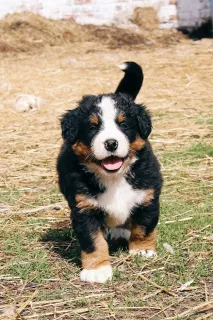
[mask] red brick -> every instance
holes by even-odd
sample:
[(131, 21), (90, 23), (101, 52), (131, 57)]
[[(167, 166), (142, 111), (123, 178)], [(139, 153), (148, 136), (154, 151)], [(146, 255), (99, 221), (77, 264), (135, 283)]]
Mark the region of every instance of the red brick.
[(92, 3), (92, 0), (75, 0), (74, 3), (75, 4), (76, 4), (79, 5), (77, 4), (83, 5), (84, 4), (88, 4)]
[(122, 6), (117, 5), (116, 8), (117, 11), (121, 11), (122, 10)]
[(173, 21), (178, 19), (177, 16), (178, 15), (170, 15), (169, 18), (170, 21)]

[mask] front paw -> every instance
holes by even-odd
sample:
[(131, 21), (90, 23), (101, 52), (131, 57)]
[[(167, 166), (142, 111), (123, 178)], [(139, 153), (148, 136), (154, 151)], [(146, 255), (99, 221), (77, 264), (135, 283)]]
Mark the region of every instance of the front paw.
[(83, 269), (80, 273), (80, 280), (85, 282), (96, 283), (104, 283), (108, 280), (111, 280), (112, 278), (112, 268), (110, 265), (106, 265), (96, 269)]
[(129, 253), (132, 255), (140, 255), (148, 258), (157, 256), (157, 252), (153, 250), (129, 250)]

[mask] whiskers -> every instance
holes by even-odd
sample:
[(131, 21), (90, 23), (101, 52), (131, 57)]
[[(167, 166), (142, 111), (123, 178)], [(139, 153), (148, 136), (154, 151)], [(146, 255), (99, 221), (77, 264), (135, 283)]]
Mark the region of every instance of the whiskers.
[(97, 161), (92, 152), (91, 150), (86, 157), (85, 160), (85, 161), (89, 162), (90, 161), (96, 162)]

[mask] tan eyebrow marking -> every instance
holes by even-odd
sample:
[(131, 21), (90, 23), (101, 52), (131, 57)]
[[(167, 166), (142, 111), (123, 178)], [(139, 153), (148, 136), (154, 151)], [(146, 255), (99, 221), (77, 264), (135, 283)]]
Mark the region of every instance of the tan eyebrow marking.
[(97, 115), (96, 114), (92, 114), (90, 117), (90, 122), (93, 124), (98, 125), (99, 123), (99, 119)]
[(120, 112), (118, 115), (117, 120), (120, 124), (121, 123), (125, 120), (125, 116), (123, 112)]

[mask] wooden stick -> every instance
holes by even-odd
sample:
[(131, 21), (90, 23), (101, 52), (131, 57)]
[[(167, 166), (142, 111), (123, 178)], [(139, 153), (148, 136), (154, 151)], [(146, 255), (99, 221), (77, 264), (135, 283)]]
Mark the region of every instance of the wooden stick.
[(115, 307), (115, 309), (120, 310), (127, 310), (125, 309), (132, 310), (142, 310), (146, 309), (144, 310), (149, 309), (159, 310), (162, 308), (158, 307), (151, 307), (147, 305), (148, 306), (135, 307), (137, 306), (133, 307), (135, 306), (131, 307)]
[(156, 295), (161, 292), (161, 289), (159, 289), (155, 292), (147, 295), (142, 298), (142, 301), (145, 301), (150, 298)]
[(213, 316), (213, 312), (209, 313), (200, 317), (195, 319), (196, 320), (201, 320), (210, 319), (210, 316)]
[[(196, 313), (202, 311), (200, 312), (204, 311), (201, 309), (207, 306), (209, 307), (208, 310), (212, 308), (213, 306), (213, 300), (209, 300), (211, 301), (208, 301), (204, 303), (198, 305), (189, 309), (182, 313), (173, 317), (166, 318), (166, 320), (172, 320), (184, 318), (186, 316), (188, 316)], [(205, 310), (206, 312), (206, 309)]]
[(61, 306), (68, 303), (78, 301), (83, 299), (98, 298), (104, 296), (110, 296), (116, 294), (113, 292), (109, 292), (104, 293), (101, 293), (93, 294), (85, 296), (79, 297), (73, 299), (63, 300), (65, 299), (51, 300), (37, 301), (32, 303), (32, 305), (33, 307), (43, 305), (49, 306), (50, 305), (59, 305)]
[(179, 303), (184, 300), (184, 298), (180, 298), (182, 299), (179, 299), (179, 301), (176, 301), (171, 304), (168, 306), (164, 308), (150, 317), (150, 318), (147, 319), (150, 320), (154, 318), (161, 313), (165, 311), (171, 307), (177, 304), (178, 303)]
[(166, 293), (174, 297), (177, 297), (178, 295), (170, 291), (154, 282), (144, 276), (145, 275), (139, 274), (138, 276), (147, 282), (151, 284), (157, 288), (162, 290), (161, 291)]
[(49, 312), (41, 314), (34, 314), (29, 316), (25, 316), (26, 319), (40, 318), (45, 316), (49, 316), (57, 314), (61, 314), (72, 313), (76, 314), (85, 313), (89, 311), (89, 309), (87, 308), (80, 308), (82, 309), (78, 309), (74, 310), (76, 309), (59, 310), (57, 312), (57, 310), (53, 312)]
[[(137, 274), (137, 276), (141, 278), (147, 282), (151, 284), (155, 287), (159, 289), (163, 292), (164, 292), (174, 297), (177, 297), (178, 295), (174, 293), (159, 285), (151, 280), (147, 278), (143, 275), (141, 274)], [(130, 268), (130, 269), (134, 274), (134, 270)]]
[(153, 269), (142, 271), (140, 274), (140, 275), (145, 274), (156, 271), (160, 270), (164, 270), (166, 268), (164, 267), (160, 267), (158, 268)]
[(117, 262), (113, 262), (112, 264), (114, 267), (118, 267), (119, 266), (129, 259), (132, 255), (130, 254), (125, 257), (121, 259)]
[(64, 208), (66, 204), (66, 202), (57, 202), (59, 203), (50, 204), (45, 206), (41, 206), (33, 209), (19, 211), (17, 212), (11, 212), (11, 214), (18, 215), (22, 215), (26, 214), (29, 215), (37, 213), (44, 211), (47, 211), (52, 209), (57, 208), (57, 211), (59, 208), (59, 210)]
[(14, 317), (13, 315), (11, 319), (12, 320), (18, 319), (17, 318), (19, 315), (20, 317), (21, 312), (25, 309), (28, 304), (30, 304), (37, 293), (37, 291), (35, 291), (28, 299), (28, 300), (23, 303), (18, 309), (15, 313)]
[(180, 219), (177, 220), (165, 221), (165, 224), (176, 223), (177, 222), (188, 221), (193, 219), (193, 217), (188, 217)]

